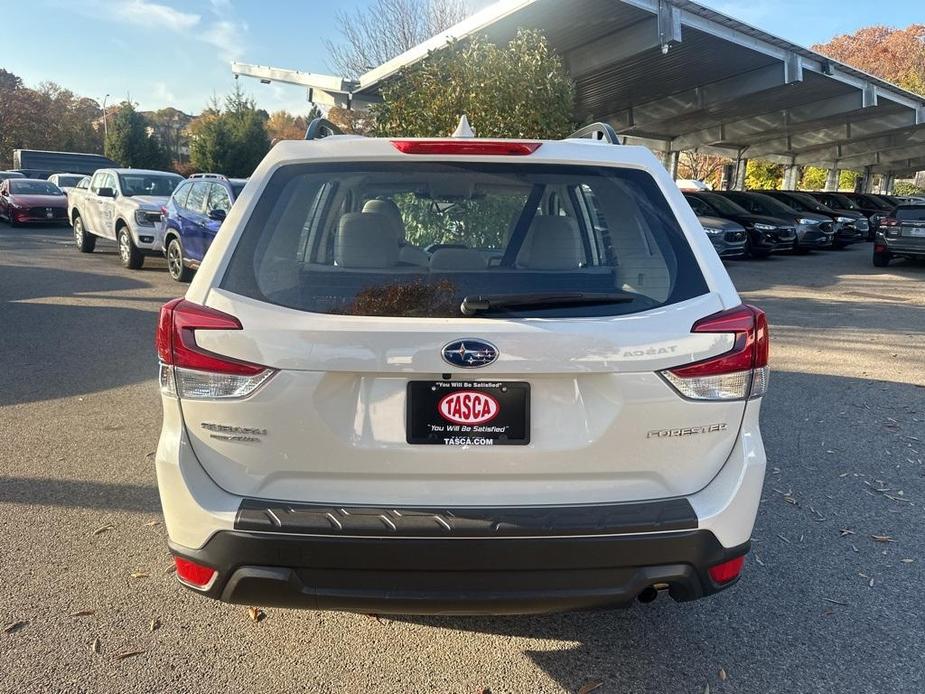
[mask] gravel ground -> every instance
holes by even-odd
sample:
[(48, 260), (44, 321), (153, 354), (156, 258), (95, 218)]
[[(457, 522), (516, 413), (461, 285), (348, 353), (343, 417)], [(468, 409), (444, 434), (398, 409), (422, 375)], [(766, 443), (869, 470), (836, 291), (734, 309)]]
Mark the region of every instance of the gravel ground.
[(710, 600), (678, 605), (668, 599), (622, 611), (521, 618), (374, 618), (352, 614), (266, 610), (256, 622), (245, 608), (208, 601), (178, 587), (170, 573), (152, 462), (161, 416), (154, 376), (153, 331), (158, 305), (182, 290), (167, 277), (162, 260), (149, 260), (139, 273), (120, 269), (114, 247), (101, 243), (95, 254), (81, 257), (70, 245), (67, 229), (12, 230), (0, 224), (0, 503), (0, 628), (0, 692), (148, 692), (257, 691), (354, 692), (576, 692), (600, 681), (598, 692), (925, 692), (925, 614), (918, 591), (925, 580), (925, 540), (922, 529), (925, 486), (925, 265), (897, 263), (884, 271), (871, 267), (869, 243), (843, 251), (729, 264), (745, 299), (768, 310), (772, 326), (772, 390), (764, 405), (763, 430), (770, 463), (753, 549), (740, 585)]

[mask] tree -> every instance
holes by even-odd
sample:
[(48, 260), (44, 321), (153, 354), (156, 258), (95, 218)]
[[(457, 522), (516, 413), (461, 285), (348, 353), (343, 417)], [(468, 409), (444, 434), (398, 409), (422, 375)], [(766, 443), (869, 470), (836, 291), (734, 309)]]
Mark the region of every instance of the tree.
[(721, 182), (723, 167), (731, 163), (731, 159), (722, 156), (706, 154), (694, 151), (684, 151), (679, 154), (678, 169), (678, 178), (696, 180), (711, 184), (714, 188), (718, 188)]
[(749, 160), (747, 164), (746, 173), (746, 187), (749, 189), (778, 189), (782, 183), (783, 177), (783, 165), (756, 160)]
[(153, 128), (144, 117), (136, 111), (130, 102), (123, 102), (110, 120), (108, 126), (108, 134), (105, 141), (105, 155), (123, 166), (135, 168), (163, 169), (169, 167), (169, 156), (149, 130)]
[(271, 144), (267, 129), (268, 119), (256, 108), (254, 100), (245, 96), (238, 86), (227, 98), (222, 109), (215, 100), (190, 127), (192, 138), (190, 152), (192, 166), (201, 171), (221, 173), (230, 177), (249, 177), (269, 150)]
[[(284, 110), (280, 110), (270, 114), (269, 118), (266, 125), (269, 136), (273, 142), (281, 140), (300, 140), (304, 138), (308, 123), (316, 117), (310, 112), (308, 117), (296, 116)], [(320, 113), (315, 106), (312, 111), (317, 111), (320, 116)]]
[(899, 180), (895, 182), (893, 186), (893, 192), (895, 195), (906, 196), (919, 196), (925, 194), (925, 189), (918, 186), (912, 181)]
[(0, 68), (0, 169), (12, 164), (12, 150), (18, 148), (41, 149), (98, 153), (102, 151), (102, 138), (93, 125), (99, 114), (99, 106), (94, 100), (80, 97), (54, 83), (49, 82), (43, 83), (36, 89), (27, 88), (17, 76)]
[(466, 14), (462, 0), (375, 0), (370, 6), (350, 12), (339, 10), (336, 16), (338, 29), (343, 38), (343, 43), (325, 42), (333, 68), (345, 77), (354, 78), (414, 47), (429, 38), (447, 29), (465, 18)]
[(335, 106), (329, 109), (327, 115), (328, 120), (341, 129), (344, 133), (362, 135), (367, 135), (373, 130), (373, 121), (370, 113), (364, 110), (348, 109)]
[(447, 48), (432, 53), (419, 63), (402, 71), (398, 79), (389, 82), (382, 90), (382, 102), (372, 107), (377, 135), (386, 136), (447, 136), (456, 128), (460, 115), (466, 114), (476, 134), (485, 137), (529, 138), (559, 138), (567, 135), (574, 127), (573, 116), (574, 86), (561, 60), (549, 47), (543, 35), (537, 31), (521, 29), (507, 46), (497, 46), (481, 38), (451, 43)]
[(814, 45), (814, 49), (836, 60), (846, 63), (871, 74), (893, 82), (906, 89), (925, 95), (925, 24), (914, 24), (904, 29), (881, 26), (864, 27), (852, 34), (839, 35), (826, 43)]

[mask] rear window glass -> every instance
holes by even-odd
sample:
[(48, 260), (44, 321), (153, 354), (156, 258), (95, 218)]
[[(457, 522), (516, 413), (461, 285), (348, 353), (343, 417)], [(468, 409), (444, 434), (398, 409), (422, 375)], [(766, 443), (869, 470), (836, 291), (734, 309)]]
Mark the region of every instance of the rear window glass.
[(350, 315), (460, 317), (462, 302), (487, 297), (491, 307), (479, 314), (488, 317), (571, 317), (628, 314), (682, 301), (709, 291), (681, 229), (654, 180), (645, 172), (615, 168), (467, 163), (387, 163), (339, 165), (290, 165), (275, 172), (243, 231), (220, 286), (226, 290), (266, 302), (312, 312)]
[(900, 207), (896, 208), (893, 216), (900, 221), (925, 221), (925, 205), (920, 206), (916, 206)]

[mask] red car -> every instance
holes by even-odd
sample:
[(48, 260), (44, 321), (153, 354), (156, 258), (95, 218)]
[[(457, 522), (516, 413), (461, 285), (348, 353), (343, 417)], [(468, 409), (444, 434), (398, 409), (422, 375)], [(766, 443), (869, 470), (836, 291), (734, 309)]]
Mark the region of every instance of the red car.
[(0, 216), (8, 221), (12, 227), (23, 223), (40, 222), (67, 222), (67, 195), (59, 188), (46, 180), (22, 178), (12, 178), (0, 182)]

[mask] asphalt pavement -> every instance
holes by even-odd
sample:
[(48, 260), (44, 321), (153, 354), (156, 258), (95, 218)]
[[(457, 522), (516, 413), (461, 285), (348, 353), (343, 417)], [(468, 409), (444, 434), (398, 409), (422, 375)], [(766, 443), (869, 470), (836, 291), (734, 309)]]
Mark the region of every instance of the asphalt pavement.
[(772, 377), (761, 420), (770, 466), (751, 552), (741, 583), (713, 599), (681, 604), (666, 599), (620, 611), (519, 618), (378, 618), (361, 615), (270, 609), (255, 611), (207, 600), (179, 587), (170, 571), (152, 461), (162, 416), (155, 377), (154, 329), (158, 306), (184, 290), (168, 277), (163, 260), (150, 258), (141, 272), (121, 269), (114, 245), (100, 243), (92, 255), (79, 255), (64, 228), (11, 229), (0, 223), (0, 630), (0, 692), (396, 692), (523, 693), (592, 691), (597, 694), (643, 692), (925, 692), (925, 609), (920, 595), (925, 575), (925, 266), (899, 262), (883, 270), (872, 267), (870, 243), (835, 251), (729, 263), (731, 273), (746, 300), (768, 310), (772, 328)]

